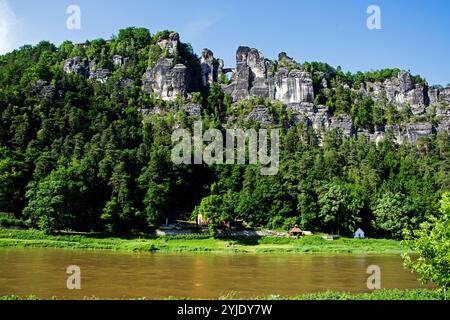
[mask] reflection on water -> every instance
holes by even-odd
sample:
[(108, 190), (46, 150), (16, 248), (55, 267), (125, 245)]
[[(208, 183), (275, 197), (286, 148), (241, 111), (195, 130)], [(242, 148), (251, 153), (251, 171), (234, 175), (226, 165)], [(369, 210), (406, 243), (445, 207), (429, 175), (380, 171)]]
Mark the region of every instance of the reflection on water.
[[(35, 295), (41, 298), (50, 298), (55, 295), (59, 298), (72, 299), (95, 296), (108, 299), (145, 297), (150, 299), (168, 297), (216, 298), (234, 291), (238, 297), (253, 297), (273, 294), (292, 295), (330, 290), (354, 292), (368, 292), (366, 281), (369, 276), (366, 272), (368, 266), (377, 265), (381, 267), (383, 288), (413, 289), (419, 287), (416, 276), (404, 270), (400, 256), (320, 255), (215, 255), (203, 254), (199, 255), (185, 254), (130, 254), (103, 252), (93, 252), (47, 249), (0, 249), (0, 295)], [(70, 265), (80, 266), (82, 274), (81, 284), (82, 289), (78, 291), (69, 291), (66, 286), (67, 277), (66, 268)]]

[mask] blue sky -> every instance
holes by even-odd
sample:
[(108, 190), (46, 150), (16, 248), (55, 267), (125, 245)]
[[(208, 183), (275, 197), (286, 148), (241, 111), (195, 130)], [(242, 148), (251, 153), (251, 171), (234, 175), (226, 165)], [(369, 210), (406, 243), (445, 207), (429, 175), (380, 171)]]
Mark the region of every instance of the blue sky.
[[(0, 52), (4, 52), (25, 44), (34, 44), (44, 39), (58, 44), (67, 39), (77, 42), (98, 38), (109, 38), (121, 28), (132, 26), (146, 27), (153, 33), (166, 28), (179, 31), (182, 41), (191, 43), (198, 54), (204, 46), (212, 49), (216, 56), (224, 59), (227, 66), (235, 66), (235, 50), (240, 45), (256, 47), (268, 58), (276, 58), (279, 52), (285, 51), (298, 61), (321, 61), (353, 72), (390, 67), (398, 67), (424, 76), (430, 84), (450, 84), (450, 0), (423, 1), (415, 0), (255, 0), (200, 0), (196, 1), (184, 0), (48, 0), (33, 1), (27, 0), (0, 0)], [(66, 29), (67, 7), (73, 4), (81, 7), (82, 30), (71, 30)], [(366, 26), (368, 5), (377, 4), (381, 9), (382, 30), (369, 30)]]

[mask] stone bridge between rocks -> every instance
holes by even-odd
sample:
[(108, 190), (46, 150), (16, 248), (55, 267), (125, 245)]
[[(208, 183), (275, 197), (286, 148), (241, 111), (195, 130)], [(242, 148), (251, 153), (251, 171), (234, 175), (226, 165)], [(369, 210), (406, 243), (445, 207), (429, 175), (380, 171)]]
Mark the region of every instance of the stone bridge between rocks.
[(223, 68), (222, 71), (223, 74), (226, 74), (233, 73), (237, 70), (234, 68)]

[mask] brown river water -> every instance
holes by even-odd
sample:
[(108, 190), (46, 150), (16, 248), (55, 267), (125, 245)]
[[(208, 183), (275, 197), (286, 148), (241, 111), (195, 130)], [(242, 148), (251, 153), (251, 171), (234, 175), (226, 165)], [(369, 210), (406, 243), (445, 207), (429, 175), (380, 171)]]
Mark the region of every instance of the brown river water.
[[(27, 296), (32, 294), (44, 300), (55, 296), (61, 299), (80, 299), (93, 296), (105, 299), (129, 299), (142, 298), (155, 299), (169, 297), (186, 297), (198, 299), (216, 298), (234, 292), (236, 297), (247, 298), (274, 294), (291, 296), (300, 294), (326, 291), (369, 292), (366, 281), (370, 275), (366, 273), (369, 266), (376, 265), (381, 268), (381, 287), (388, 289), (409, 289), (420, 288), (416, 276), (403, 269), (401, 258), (397, 255), (299, 255), (289, 254), (267, 255), (176, 254), (146, 253), (123, 253), (62, 250), (58, 249), (0, 249), (0, 296), (9, 295)], [(79, 266), (81, 271), (81, 290), (68, 290), (66, 268), (71, 265)]]

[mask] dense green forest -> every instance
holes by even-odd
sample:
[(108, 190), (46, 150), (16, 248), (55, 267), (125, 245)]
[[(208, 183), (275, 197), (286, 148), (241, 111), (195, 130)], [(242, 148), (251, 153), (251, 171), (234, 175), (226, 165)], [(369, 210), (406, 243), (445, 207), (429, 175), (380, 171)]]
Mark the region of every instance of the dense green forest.
[[(282, 130), (280, 169), (277, 176), (262, 176), (256, 165), (190, 166), (173, 164), (170, 157), (172, 147), (171, 136), (175, 125), (190, 128), (194, 120), (181, 111), (176, 111), (182, 100), (172, 103), (175, 111), (144, 118), (139, 109), (155, 106), (168, 107), (167, 103), (145, 93), (141, 84), (143, 73), (160, 57), (168, 54), (154, 44), (164, 33), (150, 34), (148, 30), (131, 28), (120, 31), (118, 36), (108, 41), (96, 40), (78, 46), (67, 41), (58, 47), (44, 41), (35, 46), (27, 46), (0, 57), (0, 210), (45, 231), (65, 230), (107, 232), (122, 234), (136, 230), (145, 231), (164, 221), (166, 214), (180, 212), (203, 212), (217, 226), (227, 221), (244, 220), (249, 226), (286, 229), (296, 224), (313, 231), (349, 233), (360, 227), (379, 236), (401, 238), (403, 229), (415, 229), (430, 216), (439, 215), (439, 197), (450, 187), (448, 137), (446, 133), (425, 138), (417, 145), (396, 145), (394, 137), (389, 137), (377, 145), (362, 138), (348, 138), (336, 130), (328, 132), (321, 144), (315, 133), (301, 124), (289, 127), (282, 125), (283, 119), (289, 116), (284, 108), (275, 102), (270, 106)], [(391, 76), (397, 70), (389, 70), (353, 75), (346, 74), (325, 64), (309, 63), (304, 68), (328, 73), (332, 89), (326, 94), (318, 94), (316, 98), (329, 107), (332, 112), (348, 112), (361, 127), (372, 128), (379, 124), (392, 122), (402, 114), (383, 113), (373, 101), (364, 100), (354, 103), (339, 78), (354, 82)], [(204, 105), (204, 126), (220, 128), (219, 118), (230, 114), (231, 100), (218, 86), (194, 94), (192, 99)], [(106, 83), (99, 83), (81, 75), (63, 73), (64, 61), (75, 56), (98, 60), (98, 66), (114, 70)], [(195, 73), (199, 66), (199, 60), (189, 45), (183, 44), (175, 58)], [(36, 84), (40, 79), (55, 87), (55, 95), (51, 97), (37, 93)], [(121, 68), (112, 65), (111, 60), (114, 55), (126, 56), (130, 61)], [(120, 85), (124, 77), (133, 81), (131, 86)], [(247, 106), (240, 105), (236, 112), (246, 112)]]

